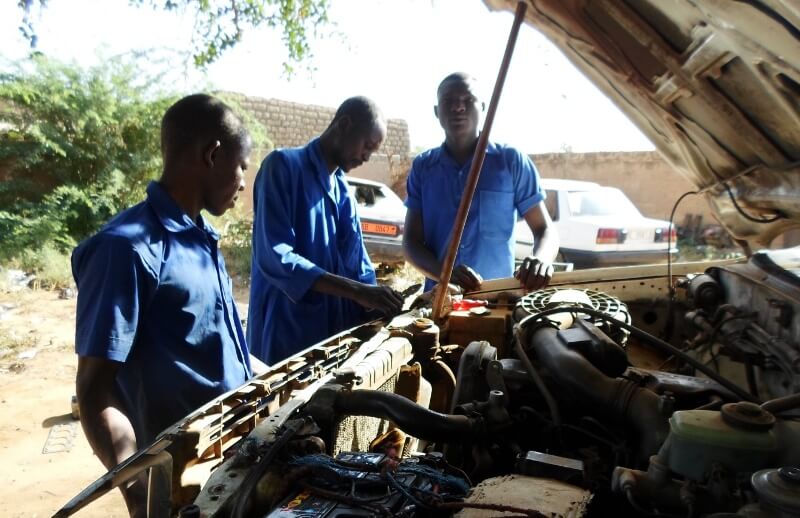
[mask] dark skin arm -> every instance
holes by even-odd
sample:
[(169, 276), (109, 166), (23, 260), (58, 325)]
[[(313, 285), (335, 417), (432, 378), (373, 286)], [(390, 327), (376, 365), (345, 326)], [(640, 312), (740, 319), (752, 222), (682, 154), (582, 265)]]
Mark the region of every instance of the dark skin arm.
[(363, 283), (329, 273), (325, 273), (314, 282), (311, 289), (318, 292), (352, 300), (368, 310), (376, 310), (388, 315), (398, 314), (402, 308), (404, 300), (400, 294), (387, 286), (376, 286)]
[[(427, 277), (438, 282), (441, 274), (442, 266), (434, 254), (425, 244), (422, 217), (420, 212), (409, 209), (406, 214), (403, 241), (404, 254), (407, 260)], [(483, 279), (479, 274), (466, 265), (458, 265), (454, 267), (450, 282), (461, 287), (466, 291), (478, 290)]]
[(545, 288), (549, 283), (553, 274), (553, 268), (552, 263), (557, 255), (559, 247), (559, 239), (553, 223), (542, 201), (523, 215), (533, 234), (534, 240), (533, 254), (525, 258), (520, 267), (514, 275), (528, 291)]
[[(107, 359), (88, 357), (79, 357), (76, 382), (76, 389), (80, 413), (80, 419), (83, 430), (92, 449), (106, 468), (110, 470), (137, 451), (137, 442), (131, 422), (123, 410), (123, 406), (116, 396), (115, 380), (120, 363)], [(131, 517), (146, 517), (146, 477), (142, 476), (121, 490)]]

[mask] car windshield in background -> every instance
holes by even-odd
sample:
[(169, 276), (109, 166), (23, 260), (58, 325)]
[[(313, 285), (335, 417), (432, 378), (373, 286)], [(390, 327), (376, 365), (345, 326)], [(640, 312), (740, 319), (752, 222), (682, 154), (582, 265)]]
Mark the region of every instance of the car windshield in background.
[(357, 183), (352, 180), (348, 185), (349, 190), (358, 205), (363, 207), (384, 206), (400, 210), (404, 212), (404, 205), (401, 199), (392, 193), (387, 196), (385, 189), (375, 185)]
[(572, 191), (568, 193), (568, 200), (570, 211), (573, 216), (628, 216), (641, 217), (641, 213), (638, 210), (621, 190), (614, 188), (604, 188), (602, 189), (583, 191)]

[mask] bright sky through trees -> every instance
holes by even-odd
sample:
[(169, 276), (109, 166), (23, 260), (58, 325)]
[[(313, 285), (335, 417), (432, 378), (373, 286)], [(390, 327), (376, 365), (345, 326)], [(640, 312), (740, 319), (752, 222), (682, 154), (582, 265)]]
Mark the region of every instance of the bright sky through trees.
[[(202, 74), (170, 53), (173, 69), (169, 85), (181, 93), (210, 87), (299, 102), (335, 106), (348, 96), (361, 94), (373, 97), (390, 117), (405, 118), (409, 124), (413, 148), (437, 146), (443, 137), (432, 110), (437, 82), (456, 69), (470, 72), (482, 81), (488, 102), (512, 21), (511, 13), (490, 13), (481, 0), (332, 0), (330, 15), (333, 25), (324, 30), (329, 35), (311, 42), (313, 73), (299, 65), (293, 78), (283, 76), (282, 63), (287, 57), (278, 32), (265, 27), (245, 33), (243, 41)], [(527, 152), (653, 150), (653, 146), (608, 99), (586, 80), (550, 42), (529, 26), (523, 26), (493, 129), (493, 139), (515, 145)], [(134, 50), (157, 49), (189, 50), (193, 26), (187, 14), (129, 7), (127, 0), (48, 0), (48, 8), (33, 13), (38, 35), (38, 49), (53, 57), (89, 65), (103, 57)], [(24, 57), (30, 49), (18, 29), (23, 14), (13, 1), (0, 3), (0, 56), (4, 61)]]

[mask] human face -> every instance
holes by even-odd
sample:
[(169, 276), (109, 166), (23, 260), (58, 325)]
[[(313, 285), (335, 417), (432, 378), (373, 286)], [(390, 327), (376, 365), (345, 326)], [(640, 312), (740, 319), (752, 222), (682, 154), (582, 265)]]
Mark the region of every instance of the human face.
[(385, 137), (386, 131), (385, 126), (381, 121), (366, 128), (360, 128), (354, 127), (349, 131), (345, 131), (341, 141), (336, 159), (336, 165), (346, 173), (368, 161), (372, 154), (379, 149)]
[(438, 92), (438, 103), (435, 108), (435, 112), (446, 135), (450, 139), (477, 136), (478, 125), (482, 106), (474, 92), (474, 88), (469, 81), (465, 81), (458, 79), (453, 79), (443, 84)]
[(210, 170), (205, 195), (205, 208), (215, 216), (220, 216), (229, 209), (233, 208), (240, 194), (245, 189), (245, 172), (249, 165), (250, 144), (246, 143), (237, 145), (233, 144), (220, 145), (213, 154), (213, 165)]

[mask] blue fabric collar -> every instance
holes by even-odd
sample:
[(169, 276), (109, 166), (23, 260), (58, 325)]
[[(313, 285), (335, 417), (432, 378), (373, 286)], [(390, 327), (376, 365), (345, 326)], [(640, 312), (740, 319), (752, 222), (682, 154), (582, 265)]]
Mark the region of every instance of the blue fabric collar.
[(337, 203), (337, 194), (335, 185), (338, 183), (334, 179), (343, 179), (344, 172), (338, 166), (332, 174), (329, 172), (327, 163), (322, 153), (320, 139), (318, 136), (308, 144), (308, 151), (312, 162), (316, 169), (316, 176), (328, 198), (336, 205)]
[(215, 229), (209, 224), (205, 220), (202, 215), (198, 215), (199, 226), (179, 207), (166, 191), (162, 185), (155, 181), (151, 181), (148, 185), (146, 190), (147, 194), (147, 202), (153, 210), (164, 228), (169, 232), (178, 233), (193, 229), (202, 230), (215, 240), (219, 240), (219, 235)]
[[(315, 166), (320, 179), (324, 180), (323, 185), (330, 186), (331, 184), (330, 180), (331, 176), (339, 176), (343, 175), (341, 168), (337, 167), (333, 174), (329, 172), (327, 163), (322, 153), (320, 138), (318, 136), (308, 144), (308, 147), (311, 159)], [(326, 190), (330, 190), (329, 186)]]
[[(457, 165), (454, 159), (447, 149), (445, 141), (437, 148), (435, 148), (434, 159), (439, 163), (446, 161), (452, 162), (453, 164)], [(500, 151), (497, 145), (493, 142), (489, 142), (487, 146), (486, 154), (491, 155), (498, 154)], [(467, 163), (471, 163), (472, 159), (471, 157)]]

